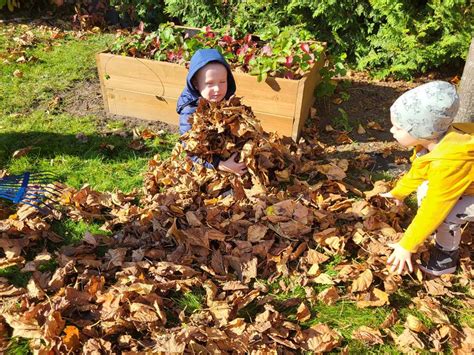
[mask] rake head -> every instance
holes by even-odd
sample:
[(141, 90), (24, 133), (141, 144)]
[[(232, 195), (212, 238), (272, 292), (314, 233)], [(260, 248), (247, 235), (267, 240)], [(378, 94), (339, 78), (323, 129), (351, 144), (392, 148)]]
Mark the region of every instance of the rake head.
[(55, 205), (61, 194), (63, 188), (62, 185), (56, 182), (57, 178), (54, 174), (47, 172), (34, 173), (26, 172), (20, 175), (9, 175), (0, 178), (0, 198), (6, 199), (16, 204), (25, 204), (34, 207), (43, 213), (47, 213), (53, 210)]

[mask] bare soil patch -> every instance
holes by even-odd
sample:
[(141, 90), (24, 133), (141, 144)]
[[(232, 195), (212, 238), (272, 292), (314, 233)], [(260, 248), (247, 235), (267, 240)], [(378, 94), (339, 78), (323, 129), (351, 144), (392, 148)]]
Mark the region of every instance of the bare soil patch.
[[(178, 126), (165, 123), (160, 121), (144, 120), (125, 116), (108, 114), (105, 112), (99, 80), (79, 82), (68, 91), (63, 93), (59, 96), (62, 103), (62, 109), (66, 112), (77, 116), (94, 115), (97, 119), (99, 129), (107, 131), (109, 124), (115, 121), (121, 121), (127, 130), (131, 130), (137, 127), (146, 128), (156, 131), (164, 130), (171, 133), (178, 133)], [(178, 117), (176, 114), (176, 121), (178, 124)]]

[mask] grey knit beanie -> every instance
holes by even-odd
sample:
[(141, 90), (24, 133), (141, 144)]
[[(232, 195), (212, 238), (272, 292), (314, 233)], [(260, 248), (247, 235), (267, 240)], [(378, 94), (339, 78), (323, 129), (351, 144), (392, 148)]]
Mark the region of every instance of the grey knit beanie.
[(459, 106), (459, 98), (453, 85), (447, 82), (441, 81), (436, 81), (427, 83), (408, 91), (399, 97), (390, 108), (392, 118), (399, 127), (405, 130), (411, 135), (416, 138), (429, 139), (435, 139), (443, 135), (448, 129)]

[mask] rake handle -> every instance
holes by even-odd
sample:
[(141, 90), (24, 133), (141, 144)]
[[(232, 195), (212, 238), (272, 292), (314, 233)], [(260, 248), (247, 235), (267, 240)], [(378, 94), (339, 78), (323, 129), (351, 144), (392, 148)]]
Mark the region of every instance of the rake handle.
[(22, 184), (17, 193), (13, 201), (13, 203), (18, 204), (22, 199), (25, 193), (28, 186), (29, 181), (30, 177), (30, 173), (29, 172), (25, 172), (27, 173), (24, 173)]

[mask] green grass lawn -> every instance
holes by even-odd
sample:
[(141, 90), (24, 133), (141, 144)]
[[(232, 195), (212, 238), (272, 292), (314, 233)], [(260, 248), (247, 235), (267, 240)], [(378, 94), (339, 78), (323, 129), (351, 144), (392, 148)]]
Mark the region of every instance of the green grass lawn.
[[(50, 46), (40, 32), (36, 37), (39, 42), (26, 51), (27, 55), (38, 58), (35, 62), (25, 63), (12, 63), (1, 66), (0, 79), (0, 105), (1, 109), (0, 126), (0, 168), (12, 173), (19, 173), (23, 171), (50, 171), (57, 174), (62, 181), (77, 188), (88, 182), (96, 190), (103, 191), (117, 189), (127, 192), (142, 185), (142, 174), (150, 157), (157, 153), (165, 157), (171, 150), (177, 137), (173, 135), (165, 135), (145, 142), (145, 149), (136, 151), (127, 147), (133, 138), (116, 135), (102, 136), (98, 130), (97, 118), (84, 112), (84, 116), (74, 116), (57, 109), (50, 112), (47, 103), (57, 95), (69, 89), (77, 82), (97, 78), (94, 54), (104, 49), (113, 38), (110, 34), (89, 35), (81, 40), (69, 35), (60, 40), (54, 40)], [(4, 27), (0, 32), (0, 48), (4, 51), (13, 45), (11, 38)], [(14, 151), (31, 146), (31, 151), (25, 156), (15, 159), (11, 158)], [(23, 74), (22, 78), (14, 77), (15, 70), (20, 70)], [(4, 52), (2, 56), (6, 57), (8, 53)]]

